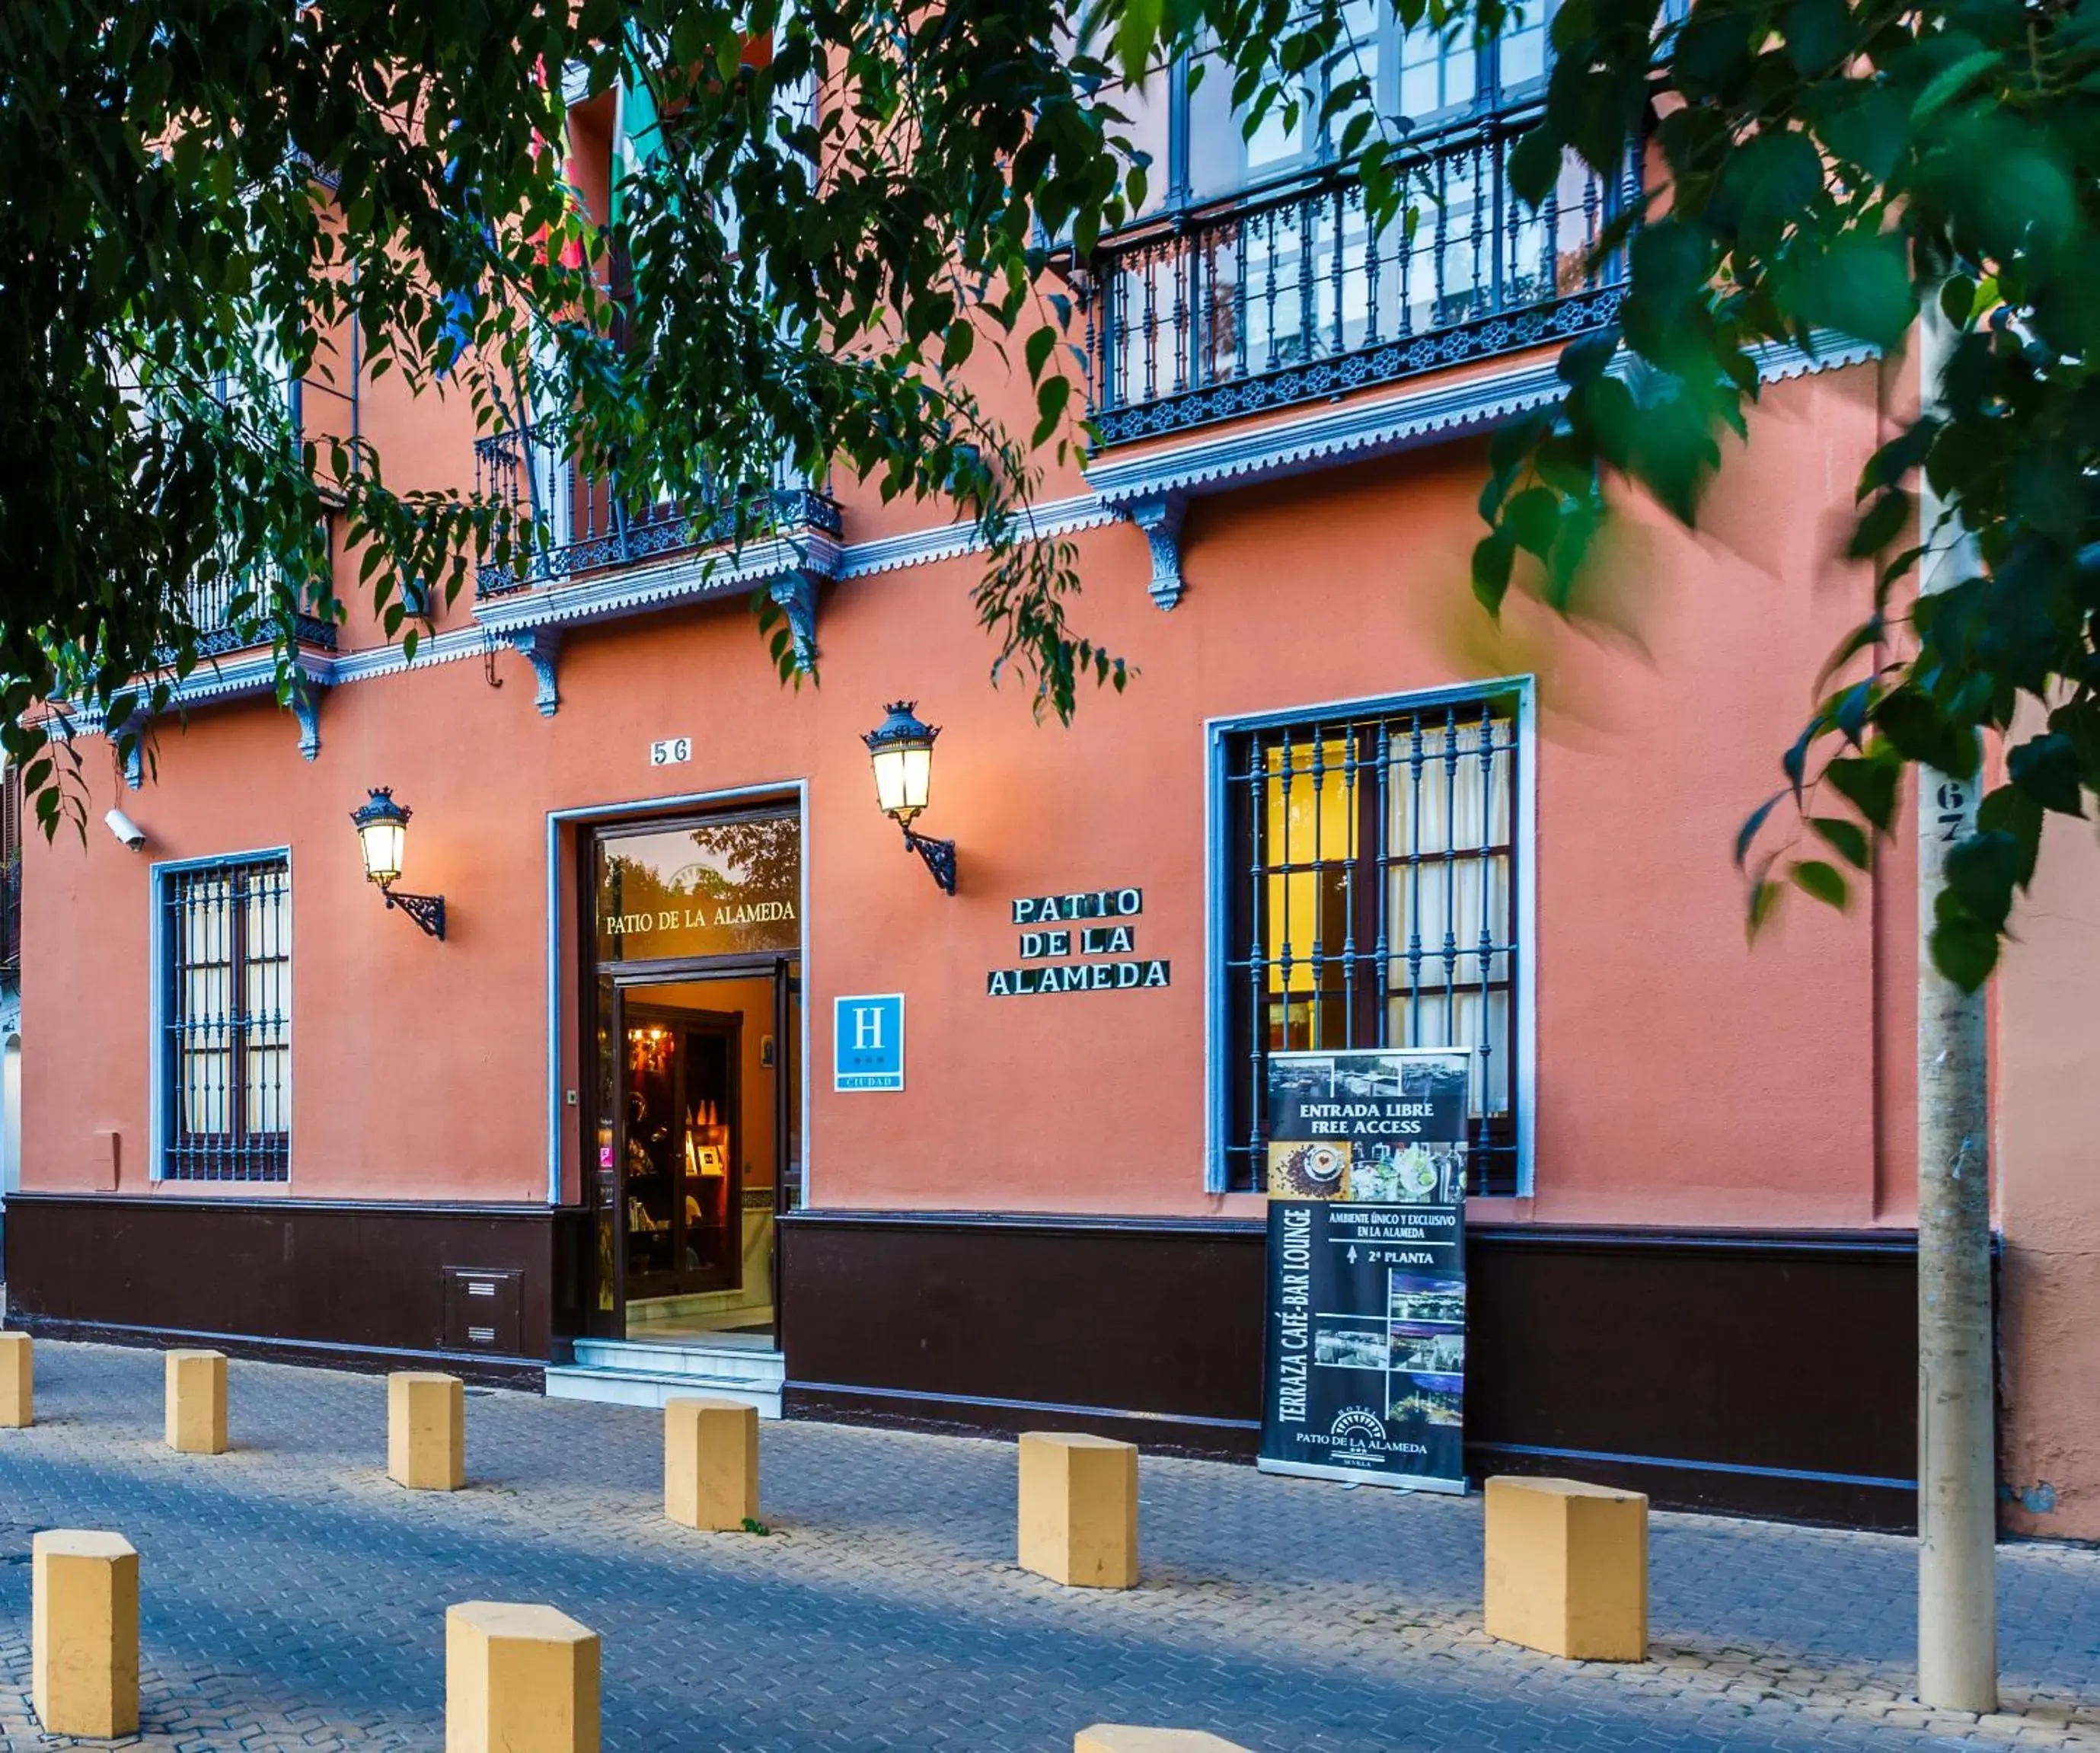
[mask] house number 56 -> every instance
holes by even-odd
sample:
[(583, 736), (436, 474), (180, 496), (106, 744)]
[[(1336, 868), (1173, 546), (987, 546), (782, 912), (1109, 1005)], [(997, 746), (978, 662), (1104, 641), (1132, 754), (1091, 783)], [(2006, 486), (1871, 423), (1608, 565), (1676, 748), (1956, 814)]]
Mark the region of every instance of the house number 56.
[(688, 763), (691, 757), (691, 741), (690, 738), (682, 736), (653, 741), (650, 745), (650, 764), (655, 766)]

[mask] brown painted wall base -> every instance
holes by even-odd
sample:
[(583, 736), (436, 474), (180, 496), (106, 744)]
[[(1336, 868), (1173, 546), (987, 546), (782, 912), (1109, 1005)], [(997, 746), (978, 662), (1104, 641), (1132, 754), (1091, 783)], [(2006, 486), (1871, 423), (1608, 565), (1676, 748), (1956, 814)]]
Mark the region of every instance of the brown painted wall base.
[[(8, 1199), (5, 1234), (8, 1325), (38, 1333), (139, 1344), (205, 1343), (254, 1355), (357, 1367), (435, 1362), (514, 1382), (536, 1378), (551, 1353), (559, 1276), (554, 1269), (557, 1225), (567, 1215), (535, 1207), (368, 1204), (287, 1199), (184, 1199), (18, 1194)], [(447, 1292), (454, 1273), (465, 1267), (499, 1279), (498, 1316), (477, 1318), (486, 1341), (465, 1345)]]
[[(1474, 1229), (1466, 1413), (1468, 1471), (1568, 1473), (1644, 1490), (1659, 1504), (1895, 1529), (1914, 1525), (1916, 1239), (1907, 1233), (1668, 1232), (1511, 1226)], [(1048, 1425), (1118, 1436), (1157, 1451), (1249, 1459), (1259, 1446), (1265, 1234), (1247, 1221), (805, 1211), (782, 1220), (781, 1292), (790, 1415), (1003, 1433)], [(25, 1194), (9, 1199), (5, 1234), (9, 1324), (47, 1334), (142, 1344), (201, 1343), (252, 1354), (358, 1368), (427, 1364), (529, 1385), (576, 1330), (589, 1241), (581, 1212), (540, 1208)], [(501, 1294), (461, 1314), (459, 1269), (501, 1278)]]
[[(1895, 1530), (1915, 1525), (1915, 1237), (1907, 1233), (1661, 1232), (1498, 1226), (1472, 1231), (1466, 1442), (1471, 1473), (1567, 1473), (1643, 1490), (1660, 1504)], [(782, 1220), (788, 1410), (794, 1415), (1001, 1433), (1050, 1424), (1121, 1437), (1156, 1449), (1246, 1458), (1258, 1446), (1265, 1236), (1256, 1223), (804, 1212)]]

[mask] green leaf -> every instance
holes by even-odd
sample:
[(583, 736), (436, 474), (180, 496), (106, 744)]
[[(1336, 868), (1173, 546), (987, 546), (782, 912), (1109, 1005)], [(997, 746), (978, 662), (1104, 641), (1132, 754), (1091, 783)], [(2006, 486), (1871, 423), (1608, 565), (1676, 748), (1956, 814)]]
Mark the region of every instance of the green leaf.
[(1854, 559), (1877, 556), (1912, 527), (1916, 507), (1910, 494), (1899, 487), (1885, 489), (1858, 521), (1847, 546), (1847, 554)]
[(1895, 762), (1877, 754), (1862, 757), (1833, 759), (1824, 770), (1823, 779), (1855, 806), (1870, 825), (1886, 833), (1893, 826), (1900, 769)]
[(1849, 888), (1842, 872), (1824, 860), (1810, 859), (1792, 861), (1788, 872), (1790, 881), (1812, 899), (1842, 911), (1848, 905)]
[(1515, 540), (1506, 529), (1497, 528), (1477, 543), (1473, 552), (1471, 567), (1472, 587), (1475, 595), (1491, 615), (1498, 616), (1510, 582), (1515, 549)]
[(1929, 939), (1931, 962), (1942, 975), (1962, 990), (1973, 992), (1981, 987), (1994, 969), (1999, 956), (2000, 938), (1997, 931), (1965, 913), (1957, 904), (1948, 905), (1954, 898), (1943, 894), (1939, 899)]
[(1790, 794), (1790, 788), (1782, 788), (1765, 801), (1745, 821), (1739, 830), (1734, 849), (1734, 860), (1739, 868), (1744, 866), (1750, 847), (1764, 824), (1776, 805)]
[(1809, 817), (1810, 827), (1853, 867), (1864, 871), (1870, 867), (1871, 846), (1867, 832), (1855, 823), (1846, 819), (1825, 816)]
[(1746, 935), (1753, 941), (1776, 912), (1785, 889), (1766, 876), (1758, 876), (1748, 885), (1746, 900)]
[(1038, 382), (1041, 378), (1043, 368), (1055, 347), (1057, 337), (1054, 328), (1046, 325), (1037, 329), (1028, 336), (1025, 346), (1026, 363), (1031, 382)]
[(1536, 486), (1523, 490), (1511, 499), (1502, 510), (1502, 524), (1517, 545), (1543, 561), (1550, 555), (1560, 519), (1561, 503), (1560, 495), (1547, 487)]
[(1560, 177), (1564, 165), (1564, 151), (1559, 141), (1545, 125), (1542, 125), (1525, 133), (1511, 150), (1507, 161), (1507, 173), (1511, 188), (1533, 209), (1541, 206)]
[(2084, 769), (2076, 745), (2069, 736), (2054, 731), (2014, 746), (2007, 755), (2008, 771), (2014, 784), (2038, 801), (2044, 808), (2071, 816), (2083, 816)]
[(1852, 234), (1842, 236), (1820, 254), (1804, 251), (1795, 271), (1794, 305), (1802, 323), (1827, 329), (1891, 350), (1904, 340), (1917, 316), (1917, 302), (1901, 239), (1893, 234), (1870, 236)]
[(1941, 110), (2001, 65), (2005, 57), (1999, 50), (1983, 48), (1966, 55), (1935, 76), (1926, 86), (1912, 106), (1910, 118), (1914, 127), (1927, 123)]
[(1948, 890), (1957, 897), (1963, 912), (1995, 932), (2004, 929), (2025, 862), (2024, 854), (2014, 835), (2002, 830), (1981, 831), (1965, 837), (1948, 851), (1943, 867)]

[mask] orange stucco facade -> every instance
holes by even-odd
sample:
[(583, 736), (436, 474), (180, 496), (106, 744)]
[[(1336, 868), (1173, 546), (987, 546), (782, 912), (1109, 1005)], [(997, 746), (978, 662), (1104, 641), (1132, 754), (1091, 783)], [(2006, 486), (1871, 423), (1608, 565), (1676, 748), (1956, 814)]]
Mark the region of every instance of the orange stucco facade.
[[(574, 1212), (588, 1207), (589, 1138), (571, 1094), (586, 1078), (576, 834), (585, 814), (770, 798), (799, 807), (803, 831), (797, 1111), (803, 1198), (816, 1213), (1039, 1215), (1246, 1236), (1264, 1207), (1259, 1194), (1206, 1190), (1215, 1128), (1216, 832), (1207, 722), (1517, 678), (1531, 689), (1520, 747), (1537, 807), (1517, 841), (1536, 892), (1518, 997), (1536, 1066), (1519, 1102), (1531, 1181), (1519, 1196), (1475, 1199), (1467, 1218), (1521, 1250), (1521, 1232), (1811, 1238), (1903, 1239), (1912, 1220), (1914, 885), (1902, 836), (1843, 915), (1797, 901), (1752, 945), (1731, 848), (1740, 820), (1772, 788), (1823, 660), (1868, 601), (1868, 574), (1832, 558), (1860, 462), (1882, 434), (1894, 369), (1867, 363), (1776, 381), (1693, 535), (1638, 503), (1623, 509), (1585, 619), (1565, 623), (1519, 598), (1498, 626), (1478, 611), (1466, 582), (1483, 455), (1467, 438), (1193, 497), (1180, 536), (1186, 595), (1162, 613), (1144, 536), (1108, 512), (1080, 520), (1079, 625), (1135, 667), (1127, 691), (1087, 692), (1072, 726), (1036, 722), (1019, 687), (989, 685), (991, 652), (967, 598), (981, 558), (967, 553), (865, 571), (822, 586), (815, 680), (783, 687), (739, 597), (639, 611), (565, 629), (554, 713), (536, 710), (534, 672), (504, 641), (435, 638), (417, 663), (328, 687), (313, 759), (268, 699), (202, 702), (157, 727), (152, 775), (136, 789), (83, 738), (88, 832), (31, 844), (24, 890), (23, 1188), (32, 1195), (152, 1202)], [(2059, 832), (2003, 982), (1998, 1021), (2007, 1476), (2023, 1529), (2100, 1535), (2093, 1384), (2093, 1183), (2076, 1148), (2081, 978), (2100, 927), (2100, 866), (2088, 836)], [(155, 1179), (155, 867), (276, 847), (290, 850), (293, 1065), (289, 1177), (266, 1186)], [(993, 998), (986, 974), (1016, 960), (1015, 897), (1138, 886), (1137, 952), (1171, 965), (1164, 988)], [(925, 828), (958, 842), (958, 892), (942, 895), (876, 807), (861, 735), (899, 698), (942, 726)], [(465, 484), (474, 433), (462, 407), (408, 401), (386, 382), (362, 387), (362, 420), (396, 482)], [(909, 1075), (897, 1093), (835, 1090), (828, 1023), (837, 996), (904, 994)], [(388, 913), (364, 879), (348, 813), (382, 784), (414, 810), (401, 886), (447, 898), (442, 943)], [(883, 506), (837, 488), (845, 547), (943, 523), (945, 508)], [(77, 1327), (197, 1328), (208, 1317), (98, 1314), (92, 1258), (64, 1315)], [(93, 825), (113, 805), (137, 819), (148, 845), (130, 851)], [(356, 607), (337, 660), (385, 643)], [(441, 636), (474, 626), (471, 588), (436, 621)], [(652, 766), (651, 744), (689, 737), (689, 762)], [(10, 1215), (11, 1278), (36, 1230)], [(896, 1318), (941, 1322), (941, 1305), (919, 1292)], [(1842, 1373), (1845, 1336), (1802, 1368)], [(1691, 1411), (1664, 1453), (1700, 1451)], [(1617, 1318), (1667, 1327), (1664, 1305)], [(1083, 494), (1076, 470), (1045, 492)]]
[[(1524, 674), (1537, 677), (1539, 1084), (1535, 1193), (1515, 1215), (1543, 1221), (1857, 1225), (1904, 1221), (1904, 1079), (1883, 1059), (1904, 1040), (1902, 929), (1875, 942), (1893, 871), (1849, 917), (1798, 907), (1752, 947), (1728, 846), (1805, 706), (1807, 681), (1858, 609), (1861, 581), (1829, 561), (1824, 522), (1793, 511), (1847, 477), (1874, 434), (1874, 373), (1862, 369), (1781, 387), (1721, 514), (1696, 538), (1634, 512), (1612, 563), (1616, 631), (1572, 629), (1521, 604), (1499, 631), (1472, 604), (1465, 581), (1480, 458), (1464, 447), (1202, 504), (1185, 537), (1189, 594), (1169, 616), (1146, 600), (1144, 542), (1119, 524), (1081, 532), (1083, 625), (1136, 666), (1127, 691), (1089, 693), (1070, 728), (1034, 722), (1023, 697), (986, 685), (989, 653), (966, 600), (976, 562), (967, 556), (832, 586), (821, 610), (818, 684), (783, 689), (740, 604), (647, 616), (570, 637), (555, 718), (534, 712), (530, 672), (508, 651), (335, 687), (322, 704), (320, 757), (302, 760), (287, 717), (268, 703), (201, 709), (158, 733), (154, 779), (137, 793), (87, 760), (90, 818), (120, 802), (146, 828), (154, 860), (288, 845), (293, 849), (299, 1053), (289, 1197), (538, 1199), (547, 1190), (548, 818), (556, 812), (698, 794), (806, 787), (809, 1007), (818, 1016), (835, 995), (903, 988), (914, 1002), (910, 1084), (882, 1101), (812, 1085), (809, 1177), (814, 1199), (833, 1206), (1198, 1213), (1255, 1209), (1255, 1197), (1204, 1194), (1205, 719)], [(139, 857), (96, 834), (33, 850), (28, 1001), (93, 1015), (101, 1050), (40, 1066), (25, 1107), (27, 1185), (91, 1186), (98, 1130), (123, 1136), (123, 1189), (146, 1191), (151, 913)], [(1074, 1003), (987, 1000), (984, 974), (1012, 960), (1012, 897), (1125, 884), (1143, 886), (1142, 952), (1174, 964), (1171, 989)], [(960, 841), (960, 892), (937, 894), (876, 806), (860, 736), (889, 697), (913, 697), (942, 727), (931, 822)], [(389, 921), (365, 884), (347, 812), (383, 783), (415, 809), (404, 885), (447, 895), (451, 929), (441, 948)], [(651, 768), (652, 740), (692, 737), (690, 766)]]

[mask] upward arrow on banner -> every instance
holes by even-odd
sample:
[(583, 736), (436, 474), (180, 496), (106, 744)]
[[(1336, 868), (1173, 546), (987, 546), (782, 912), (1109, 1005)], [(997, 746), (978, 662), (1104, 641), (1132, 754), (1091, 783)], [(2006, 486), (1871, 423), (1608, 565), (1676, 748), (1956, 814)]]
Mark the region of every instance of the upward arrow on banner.
[(1348, 1249), (1347, 1256), (1348, 1262), (1352, 1265), (1356, 1264), (1358, 1257), (1357, 1247), (1352, 1244)]

